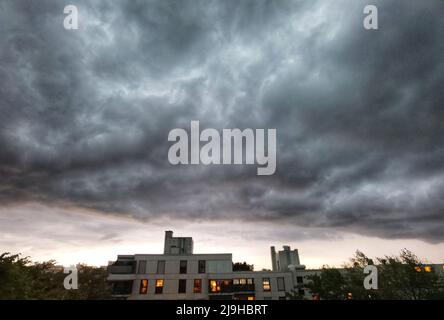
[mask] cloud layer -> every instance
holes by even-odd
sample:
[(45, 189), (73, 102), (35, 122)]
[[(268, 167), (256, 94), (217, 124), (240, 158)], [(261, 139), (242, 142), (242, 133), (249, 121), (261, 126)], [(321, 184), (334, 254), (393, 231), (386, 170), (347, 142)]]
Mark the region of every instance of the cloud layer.
[[(379, 31), (366, 31), (362, 26), (364, 1), (265, 1), (77, 1), (19, 1), (3, 1), (0, 5), (0, 97), (0, 203), (6, 206), (32, 201), (50, 205), (69, 205), (111, 214), (126, 215), (146, 221), (161, 218), (226, 221), (234, 218), (248, 222), (263, 221), (278, 224), (287, 223), (300, 227), (328, 228), (393, 239), (413, 238), (434, 242), (444, 242), (444, 147), (441, 140), (444, 135), (444, 43), (442, 39), (444, 2), (436, 0), (420, 1), (374, 1), (379, 10)], [(278, 133), (277, 173), (270, 177), (257, 177), (252, 166), (171, 166), (167, 159), (169, 131), (174, 128), (188, 128), (191, 120), (200, 120), (201, 127), (224, 128), (276, 128)], [(63, 29), (63, 6), (69, 3), (79, 7), (79, 30), (69, 31)]]

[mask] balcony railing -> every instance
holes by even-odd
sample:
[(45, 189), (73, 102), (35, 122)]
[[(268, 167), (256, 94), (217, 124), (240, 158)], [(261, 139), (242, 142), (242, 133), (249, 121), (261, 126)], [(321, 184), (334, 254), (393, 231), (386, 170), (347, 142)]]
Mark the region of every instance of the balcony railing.
[(113, 274), (131, 274), (135, 273), (135, 269), (133, 265), (128, 265), (124, 266), (118, 265), (111, 265), (107, 267), (107, 269), (108, 273)]
[(228, 285), (224, 285), (222, 284), (220, 288), (221, 289), (220, 292), (223, 293), (227, 293), (246, 292), (253, 292), (255, 291), (255, 287), (254, 284), (236, 285), (231, 285), (233, 284)]
[(115, 295), (129, 295), (132, 293), (133, 281), (117, 281), (112, 283), (112, 294)]

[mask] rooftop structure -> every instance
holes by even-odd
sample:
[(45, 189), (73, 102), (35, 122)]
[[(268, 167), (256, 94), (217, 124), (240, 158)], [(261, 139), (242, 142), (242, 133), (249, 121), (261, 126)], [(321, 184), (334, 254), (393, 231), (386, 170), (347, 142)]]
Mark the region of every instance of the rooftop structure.
[[(166, 231), (165, 235), (164, 254), (149, 254), (119, 255), (116, 261), (108, 267), (109, 275), (108, 279), (113, 285), (114, 298), (131, 299), (239, 299), (243, 300), (264, 299), (286, 299), (286, 294), (294, 290), (296, 279), (284, 261), (284, 257), (278, 257), (279, 264), (287, 267), (280, 270), (266, 271), (233, 271), (232, 253), (206, 254), (193, 254), (193, 241), (191, 237), (173, 237), (173, 231)], [(289, 259), (292, 264), (297, 261)]]

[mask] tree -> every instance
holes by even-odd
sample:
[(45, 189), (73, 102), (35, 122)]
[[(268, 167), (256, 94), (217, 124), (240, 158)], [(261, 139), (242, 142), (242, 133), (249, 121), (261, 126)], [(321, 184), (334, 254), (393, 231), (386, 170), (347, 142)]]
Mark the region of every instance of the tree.
[[(404, 248), (398, 256), (386, 256), (378, 258), (374, 260), (369, 258), (361, 251), (357, 251), (350, 261), (342, 270), (324, 267), (319, 274), (313, 275), (308, 277), (311, 281), (306, 285), (312, 292), (319, 295), (321, 299), (343, 299), (348, 296), (354, 299), (401, 299), (405, 300), (430, 299), (444, 299), (444, 277), (437, 274), (414, 254), (410, 251)], [(363, 281), (366, 276), (363, 272), (364, 268), (369, 265), (376, 265), (378, 272), (378, 290), (366, 290), (363, 285)]]
[(366, 275), (364, 272), (364, 268), (368, 265), (374, 265), (373, 260), (369, 258), (361, 251), (357, 250), (354, 256), (350, 259), (350, 263), (345, 265), (344, 267), (346, 271), (345, 276), (347, 292), (352, 294), (353, 299), (361, 300), (374, 299), (378, 299), (380, 295), (378, 290), (366, 290), (363, 285), (363, 281)]
[(347, 295), (347, 285), (346, 280), (339, 270), (334, 268), (331, 268), (327, 266), (323, 266), (322, 271), (318, 274), (311, 275), (307, 277), (310, 281), (306, 286), (313, 293), (319, 295), (321, 299), (340, 300), (344, 300)]
[(96, 299), (111, 299), (111, 285), (107, 280), (108, 274), (105, 268), (94, 267), (82, 264), (83, 265), (78, 265), (79, 273), (79, 292), (81, 295), (81, 299), (95, 300)]
[(19, 254), (11, 254), (7, 252), (0, 255), (0, 299), (24, 299), (28, 298), (29, 294), (29, 288), (28, 284), (31, 279), (27, 273), (26, 267), (29, 263), (28, 258), (21, 258)]
[(18, 254), (13, 255), (8, 253), (4, 253), (0, 255), (0, 299), (109, 299), (111, 296), (111, 289), (109, 284), (106, 280), (107, 276), (107, 271), (103, 268), (94, 267), (85, 265), (78, 265), (78, 290), (66, 290), (62, 284), (66, 276), (63, 272), (63, 268), (56, 266), (56, 262), (52, 260), (44, 262), (32, 262), (27, 257), (23, 258)]
[(254, 265), (247, 264), (246, 262), (241, 263), (239, 262), (235, 262), (237, 263), (233, 263), (233, 271), (253, 271), (254, 269)]
[(363, 273), (365, 266), (374, 264), (373, 260), (367, 257), (364, 253), (357, 251), (351, 260), (350, 264), (346, 266), (346, 276), (348, 291), (352, 293), (354, 299), (406, 299), (410, 300), (425, 299), (438, 299), (443, 296), (442, 276), (441, 278), (431, 269), (426, 270), (425, 265), (417, 256), (407, 249), (403, 249), (399, 256), (387, 256), (376, 258), (376, 264), (378, 272), (378, 290), (366, 290), (363, 286), (363, 280), (365, 276)]
[(286, 292), (285, 295), (288, 300), (303, 300), (304, 298), (304, 294), (299, 290), (304, 290), (302, 284), (298, 284), (296, 288), (291, 290), (290, 292)]
[(410, 300), (427, 299), (432, 299), (441, 295), (443, 291), (441, 284), (442, 278), (441, 281), (433, 269), (425, 271), (425, 265), (417, 256), (407, 249), (403, 249), (399, 256), (386, 256), (383, 258), (378, 258), (379, 265), (378, 265), (380, 281), (380, 291), (382, 299), (406, 299)]

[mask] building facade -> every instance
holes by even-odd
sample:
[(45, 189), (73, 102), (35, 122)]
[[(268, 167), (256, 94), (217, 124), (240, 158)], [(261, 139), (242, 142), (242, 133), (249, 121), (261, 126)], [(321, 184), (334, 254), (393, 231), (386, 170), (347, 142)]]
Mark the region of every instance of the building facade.
[(166, 231), (165, 238), (164, 254), (151, 254), (119, 255), (116, 261), (108, 266), (109, 275), (108, 279), (112, 284), (114, 297), (125, 299), (189, 299), (193, 300), (206, 299), (237, 299), (241, 300), (272, 299), (286, 299), (286, 293), (290, 293), (294, 288), (294, 275), (288, 268), (283, 271), (233, 271), (232, 254), (193, 254), (193, 243), (192, 238), (181, 238), (173, 237), (172, 231)]
[(275, 248), (273, 245), (271, 248), (271, 252), (272, 270), (275, 271), (304, 270), (305, 266), (300, 264), (299, 254), (297, 249), (291, 250), (289, 246), (283, 246), (283, 250), (276, 252)]
[[(271, 246), (271, 257), (272, 271), (233, 271), (232, 254), (193, 254), (193, 241), (191, 237), (173, 237), (173, 231), (165, 231), (164, 254), (149, 254), (119, 255), (116, 261), (108, 266), (108, 280), (112, 283), (113, 297), (120, 299), (130, 299), (139, 300), (148, 299), (213, 300), (271, 300), (286, 299), (296, 294), (305, 299), (315, 298), (307, 288), (310, 276), (319, 273), (319, 269), (308, 270), (300, 262), (298, 250), (291, 250), (289, 246), (284, 246), (283, 250), (276, 252), (275, 248)], [(430, 264), (418, 269), (417, 272), (431, 272), (432, 268), (437, 273), (444, 273), (444, 264)]]

